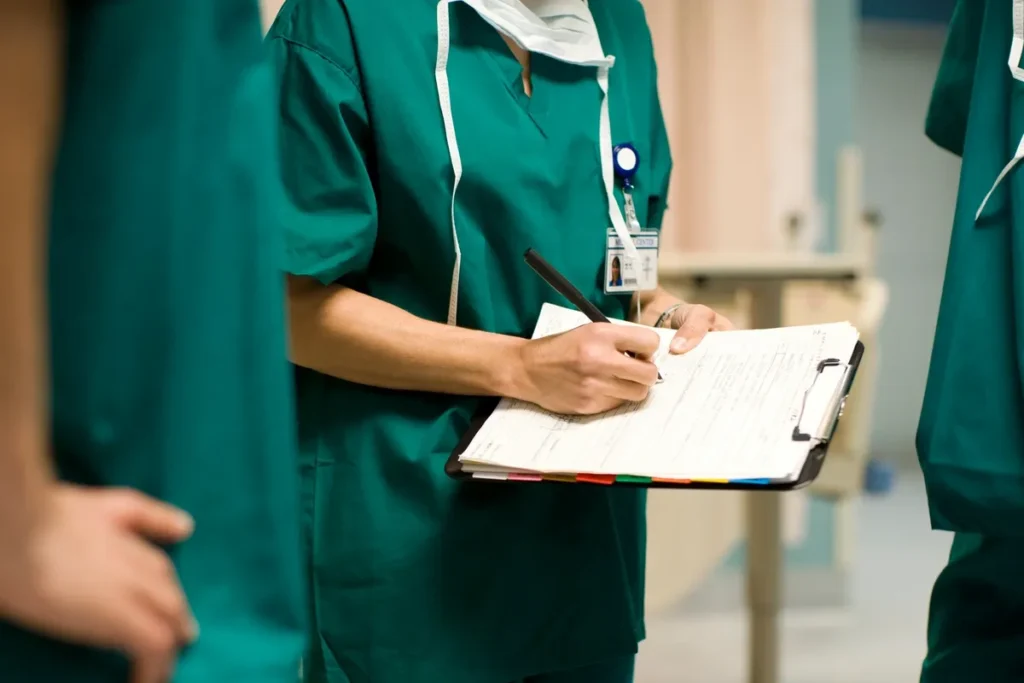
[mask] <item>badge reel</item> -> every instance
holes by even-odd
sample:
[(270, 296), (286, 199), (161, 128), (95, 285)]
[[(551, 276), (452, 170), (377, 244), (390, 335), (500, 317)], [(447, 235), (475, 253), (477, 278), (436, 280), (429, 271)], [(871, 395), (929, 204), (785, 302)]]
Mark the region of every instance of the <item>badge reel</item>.
[(628, 142), (613, 147), (613, 168), (622, 185), (626, 223), (639, 255), (637, 259), (630, 259), (626, 254), (625, 246), (612, 227), (608, 229), (606, 235), (606, 265), (605, 292), (610, 294), (652, 290), (657, 288), (657, 277), (659, 234), (658, 230), (644, 230), (639, 222), (632, 194), (635, 178), (639, 165), (639, 156), (635, 147)]

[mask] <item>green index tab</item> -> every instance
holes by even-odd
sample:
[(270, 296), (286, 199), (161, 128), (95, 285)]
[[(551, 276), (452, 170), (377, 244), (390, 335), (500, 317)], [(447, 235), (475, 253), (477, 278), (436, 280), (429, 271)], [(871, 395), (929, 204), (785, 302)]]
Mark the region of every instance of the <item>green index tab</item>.
[(628, 475), (618, 475), (615, 482), (626, 483), (650, 484), (653, 480), (649, 477), (636, 476)]

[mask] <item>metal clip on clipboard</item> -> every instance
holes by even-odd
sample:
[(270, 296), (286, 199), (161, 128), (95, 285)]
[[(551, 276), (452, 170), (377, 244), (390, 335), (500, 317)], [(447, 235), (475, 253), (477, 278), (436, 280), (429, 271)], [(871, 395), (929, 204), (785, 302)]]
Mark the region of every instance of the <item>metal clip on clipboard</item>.
[[(853, 367), (850, 363), (845, 363), (836, 358), (823, 359), (818, 365), (813, 380), (808, 388), (804, 393), (797, 422), (793, 429), (793, 440), (801, 442), (815, 441), (820, 444), (829, 442), (836, 425), (845, 408), (850, 374)], [(822, 419), (822, 423), (828, 425), (826, 434), (802, 431), (801, 427), (807, 407), (808, 399), (815, 387), (819, 378), (827, 368), (838, 367), (843, 368), (843, 374), (837, 387), (837, 391), (829, 400), (823, 418), (827, 416), (828, 420)], [(819, 431), (823, 425), (818, 426)]]

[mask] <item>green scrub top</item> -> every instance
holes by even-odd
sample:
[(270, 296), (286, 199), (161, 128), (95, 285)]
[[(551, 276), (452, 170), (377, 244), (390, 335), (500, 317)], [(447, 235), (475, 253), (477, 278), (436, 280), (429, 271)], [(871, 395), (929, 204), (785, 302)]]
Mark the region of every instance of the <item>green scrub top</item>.
[(927, 486), (933, 527), (956, 532), (948, 565), (937, 580), (932, 594), (928, 632), (928, 655), (922, 668), (921, 683), (961, 683), (972, 678), (990, 683), (1015, 683), (1024, 677), (1020, 616), (1024, 611), (1024, 591), (1020, 569), (1024, 564), (1024, 396), (1024, 345), (1024, 175), (1017, 169), (997, 185), (979, 217), (977, 211), (1005, 165), (1011, 160), (1024, 132), (1024, 83), (1014, 79), (1007, 65), (1013, 31), (1013, 0), (960, 0), (955, 7), (926, 122), (927, 135), (937, 144), (962, 158), (960, 185), (934, 348), (918, 435), (918, 451)]
[[(480, 399), (378, 389), (296, 369), (303, 495), (316, 626), (313, 650), (305, 665), (308, 680), (343, 683), (501, 683), (633, 654), (644, 634), (645, 495), (639, 491), (580, 486), (458, 484), (445, 476), (444, 463), (468, 424)], [(434, 75), (438, 41), (436, 0), (290, 0), (269, 35), (280, 82), (281, 159), (285, 188), (294, 212), (286, 224), (289, 272), (355, 288), (428, 320), (446, 322), (455, 251), (450, 220), (453, 175)], [(573, 66), (535, 55), (532, 62), (533, 97), (525, 96), (519, 64), (499, 34), (467, 5), (457, 1), (449, 7), (452, 38), (448, 70), (454, 119), (464, 169), (455, 209), (462, 260), (458, 308), (459, 325), (509, 335), (530, 336), (543, 303), (559, 299), (521, 260), (525, 249), (535, 247), (610, 317), (626, 317), (629, 298), (603, 294), (604, 242), (610, 224), (598, 144), (601, 92), (594, 67)], [(663, 216), (671, 163), (657, 92), (651, 38), (638, 0), (594, 0), (590, 3), (605, 52), (617, 58), (610, 77), (610, 112), (614, 143), (633, 142), (641, 156), (634, 195), (641, 224), (657, 228)]]
[[(54, 453), (61, 478), (86, 485), (128, 485), (184, 508), (196, 518), (195, 535), (169, 551), (201, 628), (200, 639), (181, 656), (176, 683), (282, 683), (296, 680), (306, 632), (302, 586), (294, 425), (283, 316), (282, 237), (275, 212), (282, 206), (274, 157), (271, 73), (263, 58), (258, 10), (255, 0), (96, 0), (67, 2), (67, 67), (63, 125), (54, 179), (50, 249), (50, 295)], [(0, 625), (0, 679), (16, 682), (125, 683), (126, 661), (113, 654), (54, 642)]]
[(1024, 176), (1019, 169), (1006, 177), (996, 188), (977, 220), (975, 215), (1005, 165), (1012, 159), (1024, 132), (1024, 83), (1014, 79), (1007, 65), (1013, 31), (1013, 0), (961, 0), (956, 6), (925, 127), (932, 141), (962, 157), (960, 185), (932, 358), (917, 440), (918, 451), (927, 484), (932, 518), (935, 528), (1000, 536), (1024, 535), (1024, 345)]

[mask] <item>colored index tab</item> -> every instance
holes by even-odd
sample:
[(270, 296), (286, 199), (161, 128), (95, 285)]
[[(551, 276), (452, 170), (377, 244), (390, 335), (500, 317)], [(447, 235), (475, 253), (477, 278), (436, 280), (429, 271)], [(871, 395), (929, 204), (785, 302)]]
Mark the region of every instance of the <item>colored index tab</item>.
[(494, 480), (501, 481), (505, 481), (508, 479), (508, 475), (504, 473), (475, 472), (474, 472), (472, 475), (474, 479)]
[(619, 475), (615, 478), (617, 482), (626, 483), (631, 483), (648, 484), (652, 482), (652, 478), (648, 477), (628, 475)]
[(509, 473), (507, 478), (511, 481), (521, 481), (538, 482), (543, 480), (542, 476), (538, 474), (514, 473)]
[(596, 475), (579, 473), (576, 477), (577, 482), (598, 484), (605, 485), (612, 485), (616, 479), (616, 475)]

